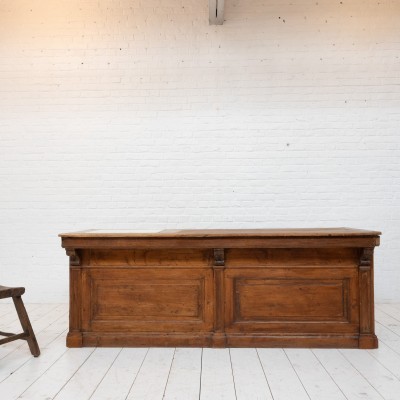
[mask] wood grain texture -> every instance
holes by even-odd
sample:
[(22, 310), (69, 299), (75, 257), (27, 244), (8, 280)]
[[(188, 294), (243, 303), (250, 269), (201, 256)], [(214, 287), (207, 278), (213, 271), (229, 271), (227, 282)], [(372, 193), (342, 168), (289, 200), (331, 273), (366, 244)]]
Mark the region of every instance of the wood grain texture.
[(88, 230), (79, 232), (63, 233), (58, 235), (63, 238), (70, 237), (80, 238), (83, 237), (103, 237), (107, 238), (114, 237), (144, 237), (151, 238), (164, 237), (168, 238), (185, 237), (191, 238), (196, 237), (204, 238), (205, 237), (211, 237), (215, 238), (220, 237), (293, 237), (297, 236), (300, 237), (327, 237), (340, 236), (344, 237), (357, 236), (379, 236), (382, 232), (366, 230), (341, 227), (343, 228), (303, 228), (281, 229), (210, 229), (198, 230), (194, 229), (180, 230), (165, 230), (153, 232), (142, 232), (126, 230)]
[(379, 244), (379, 232), (344, 228), (328, 229), (248, 230), (208, 230), (166, 231), (147, 233), (129, 232), (89, 231), (60, 235), (70, 258), (70, 329), (67, 340), (68, 347), (93, 346), (111, 346), (250, 347), (344, 347), (377, 348), (377, 341), (374, 330), (373, 267), (373, 247)]

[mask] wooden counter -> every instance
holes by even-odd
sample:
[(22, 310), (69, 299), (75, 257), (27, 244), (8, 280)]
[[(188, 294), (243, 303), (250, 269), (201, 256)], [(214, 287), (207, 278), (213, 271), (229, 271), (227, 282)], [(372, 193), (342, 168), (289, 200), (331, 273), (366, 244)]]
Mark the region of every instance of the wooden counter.
[(208, 230), (166, 230), (158, 232), (112, 231), (93, 230), (60, 235), (70, 261), (70, 324), (66, 345), (70, 347), (93, 346), (191, 346), (216, 347), (331, 347), (377, 348), (377, 339), (374, 332), (373, 248), (378, 245), (380, 232), (345, 228), (329, 229)]

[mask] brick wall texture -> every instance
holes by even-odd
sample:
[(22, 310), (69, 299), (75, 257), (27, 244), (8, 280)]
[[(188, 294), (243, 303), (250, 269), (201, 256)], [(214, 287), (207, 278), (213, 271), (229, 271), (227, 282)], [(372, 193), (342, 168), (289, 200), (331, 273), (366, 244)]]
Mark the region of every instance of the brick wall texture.
[(208, 0), (54, 0), (50, 1), (0, 0), (0, 281), (4, 284), (26, 285), (28, 301), (68, 301), (68, 259), (60, 247), (59, 232), (96, 228), (136, 229), (209, 228), (325, 227), (345, 226), (383, 231), (382, 243), (376, 252), (376, 297), (378, 301), (400, 301), (400, 35), (400, 1), (391, 0), (226, 0), (224, 26), (208, 25)]

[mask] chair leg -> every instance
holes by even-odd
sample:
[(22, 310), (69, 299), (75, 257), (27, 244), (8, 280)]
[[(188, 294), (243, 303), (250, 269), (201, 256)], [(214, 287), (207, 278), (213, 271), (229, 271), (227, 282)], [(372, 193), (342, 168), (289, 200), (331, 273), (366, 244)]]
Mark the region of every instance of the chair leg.
[(27, 341), (31, 352), (33, 356), (38, 357), (40, 354), (40, 350), (34, 333), (27, 313), (22, 299), (19, 295), (16, 297), (12, 297), (21, 325), (24, 331), (27, 335)]

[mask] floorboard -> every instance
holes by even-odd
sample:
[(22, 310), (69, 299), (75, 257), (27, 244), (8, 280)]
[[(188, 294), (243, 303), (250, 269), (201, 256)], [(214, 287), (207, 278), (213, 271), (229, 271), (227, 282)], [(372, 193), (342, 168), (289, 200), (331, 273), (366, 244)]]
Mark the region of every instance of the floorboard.
[(282, 349), (263, 349), (265, 348), (257, 350), (267, 379), (273, 395), (274, 400), (309, 400), (310, 398), (284, 350)]
[(356, 349), (350, 350), (340, 350), (340, 352), (352, 365), (374, 388), (385, 400), (399, 400), (400, 388), (400, 382), (397, 377), (373, 357), (369, 352)]
[(353, 367), (349, 361), (337, 350), (325, 349), (314, 349), (313, 351), (316, 356), (329, 374), (335, 381), (348, 400), (357, 400), (362, 399), (377, 400), (381, 400), (384, 398), (376, 390), (371, 383), (364, 378), (357, 369)]
[[(0, 400), (72, 400), (286, 400), (400, 400), (400, 304), (378, 304), (376, 308), (376, 329), (380, 348), (372, 350), (342, 349), (259, 349), (143, 348), (91, 348), (69, 349), (64, 345), (68, 322), (68, 304), (26, 304), (27, 309), (41, 349), (41, 356), (37, 358), (32, 357), (26, 342), (21, 340), (0, 346)], [(0, 324), (3, 330), (18, 331), (20, 327), (13, 303), (0, 305)]]
[(94, 392), (90, 399), (93, 400), (104, 400), (108, 399), (117, 400), (125, 400), (138, 373), (148, 350), (147, 348), (123, 348), (112, 365)]
[(200, 400), (231, 400), (236, 399), (235, 388), (231, 365), (229, 349), (212, 349), (207, 348), (203, 349), (202, 370), (200, 392)]
[(9, 400), (16, 398), (23, 393), (25, 389), (31, 385), (53, 365), (66, 351), (64, 335), (60, 335), (51, 343), (46, 347), (42, 349), (42, 354), (43, 356), (36, 359), (32, 357), (17, 370), (0, 384), (0, 393), (2, 393), (2, 400)]
[(386, 344), (381, 341), (378, 349), (370, 350), (369, 349), (369, 353), (379, 362), (395, 375), (400, 380), (400, 354), (395, 351)]
[(284, 349), (289, 358), (297, 374), (309, 396), (313, 400), (346, 400), (346, 397), (327, 371), (315, 355), (310, 349)]
[(131, 390), (127, 398), (129, 400), (135, 400), (139, 399), (144, 400), (162, 399), (165, 392), (166, 386), (174, 355), (176, 349), (170, 348), (150, 348), (140, 369), (136, 378), (133, 383)]
[(260, 400), (273, 400), (269, 385), (264, 373), (257, 351), (253, 348), (230, 348), (231, 361), (235, 385), (237, 400), (244, 400), (251, 399)]
[(56, 395), (67, 383), (76, 372), (94, 351), (96, 349), (90, 348), (83, 348), (81, 349), (69, 349), (49, 368), (34, 382), (26, 388), (21, 389), (25, 389), (19, 397), (26, 400), (34, 400), (53, 399)]
[(88, 358), (59, 392), (58, 392), (54, 398), (58, 400), (85, 400), (90, 398), (118, 355), (121, 350), (118, 348), (97, 348)]
[[(14, 349), (2, 358), (0, 360), (0, 382), (2, 382), (13, 374), (26, 363), (31, 361), (33, 358), (25, 341), (22, 340), (14, 342), (20, 344), (20, 346)], [(48, 325), (47, 329), (43, 329), (38, 333), (36, 333), (37, 339), (42, 352), (49, 345), (63, 333), (66, 334), (66, 317), (62, 318), (58, 318), (54, 323)], [(46, 357), (41, 357), (33, 360), (37, 362)]]
[(165, 391), (164, 398), (166, 400), (198, 400), (200, 389), (201, 370), (202, 362), (202, 349), (198, 348), (177, 348), (174, 356)]

